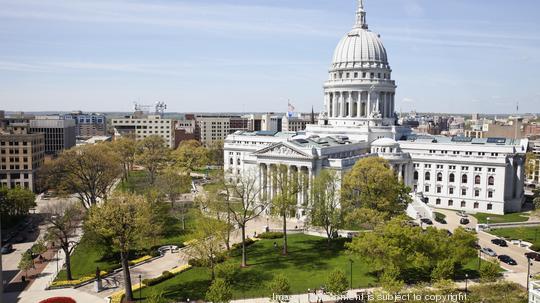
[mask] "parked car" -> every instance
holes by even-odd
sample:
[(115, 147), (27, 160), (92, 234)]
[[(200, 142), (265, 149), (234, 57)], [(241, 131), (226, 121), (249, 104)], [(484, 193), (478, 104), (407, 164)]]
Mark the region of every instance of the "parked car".
[(503, 247), (508, 247), (507, 242), (505, 240), (501, 239), (492, 239), (491, 242), (496, 245)]
[(468, 214), (464, 211), (458, 211), (457, 214), (458, 216), (466, 218), (468, 217)]
[(433, 223), (431, 219), (427, 218), (422, 218), (420, 221), (425, 224), (428, 225), (433, 225)]
[(467, 218), (464, 217), (460, 219), (460, 224), (464, 225), (468, 225), (470, 222), (471, 221)]
[(517, 263), (514, 259), (507, 255), (501, 255), (497, 258), (502, 262), (511, 265), (517, 265)]
[(491, 249), (492, 248), (485, 247), (481, 249), (481, 252), (491, 257), (495, 257), (497, 256), (496, 252)]
[(3, 254), (9, 254), (14, 251), (12, 244), (8, 244), (4, 245), (0, 250), (0, 253)]
[(540, 254), (536, 252), (528, 252), (524, 254), (526, 258), (531, 259), (535, 261), (540, 261)]

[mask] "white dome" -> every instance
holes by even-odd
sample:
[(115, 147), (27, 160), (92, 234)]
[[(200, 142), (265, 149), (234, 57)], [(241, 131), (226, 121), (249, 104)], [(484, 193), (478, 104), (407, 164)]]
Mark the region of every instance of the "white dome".
[(399, 146), (399, 143), (396, 141), (390, 138), (381, 138), (372, 142), (372, 146), (375, 147), (394, 147)]
[(335, 50), (332, 65), (333, 68), (348, 68), (361, 67), (368, 63), (368, 65), (364, 67), (370, 67), (375, 64), (378, 67), (387, 67), (388, 63), (386, 50), (382, 42), (379, 37), (379, 35), (363, 28), (354, 28), (341, 40)]

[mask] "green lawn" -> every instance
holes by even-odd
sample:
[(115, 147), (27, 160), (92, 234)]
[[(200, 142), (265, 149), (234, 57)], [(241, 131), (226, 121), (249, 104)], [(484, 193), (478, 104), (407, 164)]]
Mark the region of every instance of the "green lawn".
[(504, 228), (492, 230), (489, 232), (497, 236), (506, 238), (512, 240), (521, 240), (533, 243), (537, 248), (540, 244), (540, 227), (520, 227), (516, 228)]
[[(248, 259), (249, 267), (241, 270), (240, 275), (233, 284), (234, 298), (238, 299), (269, 296), (266, 285), (276, 274), (281, 273), (288, 277), (292, 293), (305, 293), (308, 288), (312, 289), (319, 288), (324, 285), (329, 273), (337, 268), (343, 270), (348, 278), (350, 277), (350, 266), (349, 257), (345, 252), (343, 239), (336, 241), (329, 250), (326, 246), (326, 240), (318, 237), (303, 235), (289, 235), (290, 252), (289, 256), (282, 256), (279, 249), (274, 249), (273, 242), (281, 244), (281, 240), (261, 240), (248, 248)], [(143, 290), (142, 294), (143, 298), (148, 296), (152, 293), (161, 293), (170, 302), (179, 302), (188, 299), (203, 299), (210, 284), (210, 271), (205, 268), (195, 268), (180, 274), (169, 280)], [(377, 285), (376, 277), (372, 275), (368, 264), (355, 260), (353, 264), (353, 287), (357, 288), (368, 287)], [(468, 273), (471, 278), (477, 276), (478, 260), (473, 258), (465, 267), (458, 277), (463, 276)], [(233, 262), (238, 265), (240, 261), (240, 255), (235, 251), (227, 262)]]
[(146, 192), (151, 186), (149, 182), (150, 182), (149, 175), (147, 171), (132, 171), (127, 179), (127, 181), (123, 181), (118, 185), (117, 190), (128, 192), (134, 192), (132, 193), (142, 194)]
[(519, 222), (524, 222), (528, 220), (529, 219), (529, 215), (525, 213), (511, 213), (503, 215), (496, 215), (481, 213), (471, 215), (474, 216), (478, 221), (478, 223), (487, 223), (487, 218), (489, 217), (490, 218), (489, 223), (498, 223)]

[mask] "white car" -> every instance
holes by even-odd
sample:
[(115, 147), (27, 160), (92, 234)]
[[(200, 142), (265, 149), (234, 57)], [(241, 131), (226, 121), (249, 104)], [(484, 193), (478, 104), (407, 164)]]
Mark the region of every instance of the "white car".
[(497, 253), (490, 248), (486, 247), (485, 247), (481, 249), (481, 252), (491, 257), (496, 257), (497, 255)]
[(458, 216), (466, 218), (468, 217), (468, 214), (464, 211), (458, 211), (457, 214)]

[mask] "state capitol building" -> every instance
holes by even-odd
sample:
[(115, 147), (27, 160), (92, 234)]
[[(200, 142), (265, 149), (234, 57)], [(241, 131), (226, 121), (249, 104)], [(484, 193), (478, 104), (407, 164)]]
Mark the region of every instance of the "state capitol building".
[(381, 157), (388, 160), (400, 179), (413, 190), (415, 196), (430, 207), (496, 214), (520, 211), (524, 200), (524, 161), (528, 141), (499, 138), (474, 139), (465, 137), (452, 137), (416, 135), (407, 127), (397, 125), (397, 117), (395, 113), (395, 95), (396, 87), (386, 50), (378, 34), (369, 30), (363, 0), (359, 0), (355, 25), (340, 41), (335, 50), (327, 80), (324, 84), (324, 111), (320, 114), (317, 125), (308, 125), (303, 132), (237, 132), (228, 136), (224, 144), (225, 174), (231, 180), (253, 175), (261, 189), (260, 198), (271, 198), (276, 194), (272, 177), (278, 165), (286, 165), (291, 173), (304, 177), (303, 189), (298, 195), (297, 219), (304, 219), (309, 202), (309, 184), (322, 169), (336, 170), (342, 177), (359, 160), (366, 157)]

